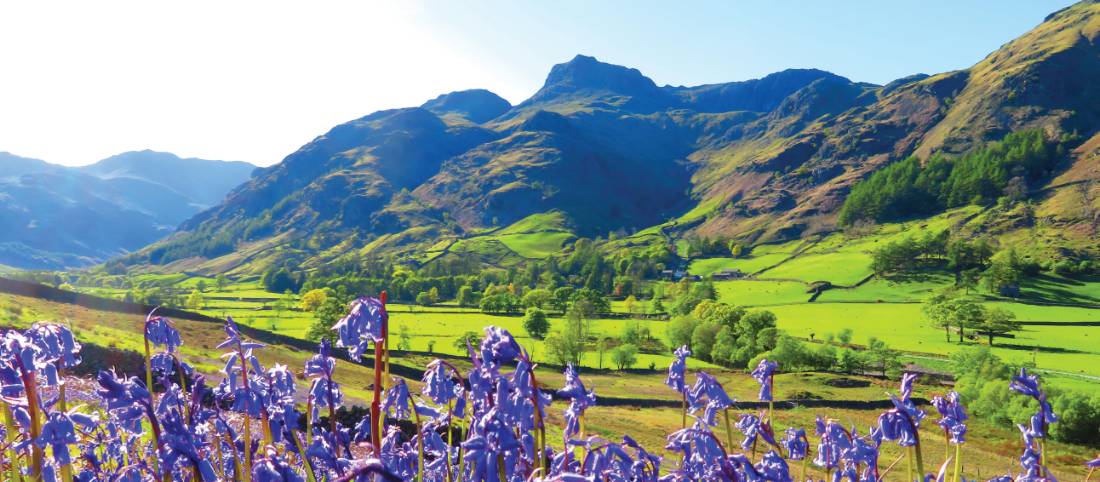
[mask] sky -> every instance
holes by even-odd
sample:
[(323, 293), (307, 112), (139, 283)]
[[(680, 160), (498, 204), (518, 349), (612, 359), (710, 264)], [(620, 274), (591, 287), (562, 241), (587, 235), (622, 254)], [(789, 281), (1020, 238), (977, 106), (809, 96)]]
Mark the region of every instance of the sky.
[(2, 3), (0, 10), (0, 150), (66, 165), (84, 165), (123, 151), (149, 149), (172, 152), (182, 156), (273, 164), (335, 125), (381, 109), (418, 105), (442, 93), (471, 88), (486, 88), (517, 104), (535, 92), (552, 66), (581, 53), (612, 63), (637, 68), (660, 85), (693, 85), (751, 79), (788, 68), (820, 68), (855, 80), (882, 84), (913, 73), (934, 73), (969, 67), (1006, 42), (1038, 24), (1047, 14), (1073, 3), (1067, 0), (969, 0), (881, 1), (861, 0), (591, 1), (445, 0), (401, 2), (247, 0), (166, 2), (145, 0), (98, 2), (62, 1)]

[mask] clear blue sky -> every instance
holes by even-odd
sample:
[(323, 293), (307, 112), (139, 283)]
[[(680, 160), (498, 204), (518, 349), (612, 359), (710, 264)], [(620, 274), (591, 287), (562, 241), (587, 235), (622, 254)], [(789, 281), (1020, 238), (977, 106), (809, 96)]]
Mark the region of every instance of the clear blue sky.
[(467, 88), (488, 88), (517, 104), (538, 90), (551, 66), (583, 53), (613, 63), (635, 67), (661, 84), (691, 85), (749, 79), (787, 68), (820, 68), (860, 81), (880, 83), (918, 72), (934, 73), (971, 66), (994, 49), (1038, 24), (1048, 14), (1071, 3), (1067, 0), (908, 1), (748, 1), (416, 0), (408, 2), (261, 0), (195, 0), (184, 2), (58, 0), (54, 2), (0, 2), (0, 45), (20, 46), (0, 50), (0, 150), (63, 164), (86, 164), (123, 151), (150, 148), (189, 156), (272, 164), (335, 125), (380, 109), (418, 105), (439, 94)]
[(566, 60), (576, 53), (584, 53), (608, 62), (635, 67), (661, 85), (693, 85), (754, 78), (787, 68), (821, 68), (856, 80), (882, 84), (913, 73), (935, 73), (968, 67), (1001, 45), (1037, 25), (1047, 15), (1075, 2), (1066, 0), (930, 1), (859, 0), (805, 1), (609, 1), (521, 2), (495, 0), (471, 2), (438, 2), (427, 12), (432, 23), (456, 42), (489, 57), (522, 75), (526, 89), (503, 93), (514, 102), (531, 93), (543, 79), (548, 64)]

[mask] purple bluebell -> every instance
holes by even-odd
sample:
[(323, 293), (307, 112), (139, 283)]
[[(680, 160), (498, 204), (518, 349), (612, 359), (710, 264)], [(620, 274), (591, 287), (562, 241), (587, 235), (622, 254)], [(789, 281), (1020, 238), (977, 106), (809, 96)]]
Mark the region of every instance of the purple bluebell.
[(253, 461), (251, 479), (256, 482), (301, 482), (305, 480), (293, 467), (282, 459), (273, 447), (267, 447), (262, 456)]
[(484, 329), (485, 336), (482, 341), (480, 347), (480, 351), (482, 362), (490, 364), (493, 367), (497, 367), (503, 364), (513, 362), (520, 354), (520, 347), (511, 334), (505, 329), (493, 326), (489, 326)]
[(452, 378), (450, 369), (444, 361), (436, 359), (428, 364), (423, 376), (422, 394), (434, 403), (441, 405), (445, 405), (454, 399), (455, 395), (455, 384)]
[(73, 422), (66, 413), (55, 411), (49, 414), (48, 419), (41, 427), (41, 432), (35, 443), (40, 447), (51, 447), (55, 460), (61, 465), (67, 465), (71, 463), (69, 445), (78, 443)]
[(727, 394), (716, 378), (700, 370), (697, 374), (697, 381), (690, 389), (688, 393), (689, 408), (694, 413), (701, 408), (705, 408), (703, 419), (710, 426), (717, 425), (716, 416), (719, 411), (732, 407), (735, 403)]
[(596, 404), (596, 397), (593, 391), (587, 390), (572, 364), (568, 364), (564, 372), (565, 384), (557, 393), (561, 397), (569, 399), (570, 403), (564, 413), (566, 421), (565, 436), (569, 438), (579, 433), (579, 421), (588, 408)]
[(1039, 376), (1028, 373), (1026, 367), (1021, 367), (1019, 374), (1012, 377), (1009, 388), (1014, 391), (1037, 399), (1042, 393), (1039, 386)]
[(787, 457), (792, 460), (800, 460), (805, 459), (809, 445), (805, 429), (790, 427), (784, 430), (784, 437), (780, 442), (781, 446), (786, 450)]
[(372, 343), (383, 341), (383, 330), (388, 320), (388, 315), (384, 305), (380, 299), (371, 297), (361, 297), (351, 302), (348, 314), (336, 323), (333, 328), (337, 333), (337, 346), (347, 348), (352, 359), (358, 362), (367, 351)]
[(758, 397), (760, 401), (773, 401), (773, 395), (772, 393), (774, 373), (778, 365), (777, 363), (770, 361), (765, 358), (761, 360), (755, 369), (751, 373), (752, 377), (761, 385)]
[(789, 474), (789, 468), (785, 460), (778, 454), (774, 451), (768, 451), (755, 466), (756, 471), (766, 480), (775, 481), (787, 481), (792, 480)]
[(144, 325), (144, 333), (147, 340), (152, 344), (156, 346), (163, 346), (168, 352), (173, 352), (182, 345), (182, 340), (180, 334), (172, 322), (168, 318), (154, 315), (155, 310), (146, 317)]
[(968, 418), (964, 408), (959, 400), (959, 394), (953, 390), (943, 397), (937, 396), (930, 401), (942, 418), (936, 422), (941, 426), (949, 437), (950, 442), (954, 444), (960, 444), (965, 442), (965, 435), (967, 428), (965, 422)]
[(24, 332), (28, 339), (39, 348), (41, 352), (39, 356), (44, 359), (55, 361), (58, 368), (72, 368), (80, 363), (79, 354), (81, 346), (75, 339), (70, 329), (64, 326), (52, 323), (39, 322), (34, 324)]
[(674, 351), (674, 357), (673, 361), (670, 365), (666, 379), (665, 384), (678, 392), (686, 396), (687, 392), (686, 377), (686, 358), (692, 354), (687, 344)]
[(335, 368), (335, 360), (331, 355), (331, 343), (324, 337), (319, 344), (318, 352), (305, 362), (304, 374), (311, 380), (309, 394), (313, 401), (311, 415), (315, 420), (318, 415), (318, 410), (323, 407), (329, 407), (334, 410), (342, 403), (342, 394), (339, 384), (335, 382), (333, 375)]
[(400, 420), (408, 420), (412, 414), (410, 407), (411, 396), (404, 379), (396, 378), (391, 386), (386, 390), (385, 397), (381, 406), (381, 412), (385, 414), (392, 413), (394, 417)]

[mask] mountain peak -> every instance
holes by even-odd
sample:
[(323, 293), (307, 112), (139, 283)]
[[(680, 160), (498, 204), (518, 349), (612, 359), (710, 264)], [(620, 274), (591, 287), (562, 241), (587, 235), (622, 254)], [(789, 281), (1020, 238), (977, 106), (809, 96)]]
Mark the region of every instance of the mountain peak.
[(637, 69), (601, 62), (594, 57), (577, 54), (570, 62), (555, 65), (551, 70), (544, 85), (543, 90), (555, 86), (566, 86), (578, 89), (605, 90), (629, 94), (657, 90), (657, 85)]
[(571, 61), (553, 66), (542, 88), (523, 104), (528, 104), (550, 102), (561, 97), (568, 97), (578, 95), (589, 96), (603, 94), (619, 95), (635, 99), (637, 107), (661, 104), (657, 99), (665, 99), (668, 95), (651, 80), (636, 69), (602, 62), (591, 56), (577, 55)]
[(435, 114), (442, 116), (446, 114), (456, 114), (476, 123), (483, 123), (501, 115), (511, 108), (511, 104), (506, 100), (491, 91), (483, 89), (470, 89), (441, 95), (425, 103), (421, 107)]

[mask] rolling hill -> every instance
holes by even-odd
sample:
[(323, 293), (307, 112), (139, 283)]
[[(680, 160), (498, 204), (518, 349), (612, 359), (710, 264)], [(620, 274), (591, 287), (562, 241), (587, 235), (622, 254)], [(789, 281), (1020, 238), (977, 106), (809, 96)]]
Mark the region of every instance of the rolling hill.
[[(306, 268), (342, 257), (391, 256), (414, 263), (425, 262), (424, 253), (455, 254), (441, 246), (460, 245), (495, 265), (526, 257), (500, 242), (477, 242), (526, 219), (558, 219), (544, 231), (574, 236), (623, 238), (655, 227), (669, 236), (735, 237), (751, 244), (792, 239), (837, 230), (837, 214), (853, 184), (889, 164), (912, 155), (960, 154), (1016, 131), (1040, 129), (1049, 139), (1073, 139), (1072, 152), (1053, 175), (1027, 187), (1035, 205), (1071, 244), (1082, 245), (1095, 233), (1097, 188), (1095, 182), (1100, 109), (1094, 104), (1100, 79), (1100, 4), (1089, 0), (1050, 15), (1044, 22), (967, 69), (931, 75), (914, 75), (880, 86), (857, 82), (817, 69), (788, 70), (752, 80), (690, 87), (658, 85), (637, 70), (580, 55), (551, 69), (542, 88), (515, 107), (485, 89), (450, 93), (418, 106), (377, 112), (333, 128), (234, 190), (221, 204), (186, 221), (178, 233), (125, 259), (130, 263), (213, 272), (254, 272), (274, 263), (295, 262)], [(1009, 237), (1022, 226), (1011, 222), (975, 228)]]
[(27, 269), (58, 269), (87, 266), (140, 248), (172, 232), (175, 226), (203, 209), (218, 203), (228, 190), (246, 180), (255, 167), (248, 163), (182, 159), (167, 153), (142, 151), (124, 153), (88, 166), (71, 168), (0, 152), (0, 230), (0, 264)]

